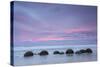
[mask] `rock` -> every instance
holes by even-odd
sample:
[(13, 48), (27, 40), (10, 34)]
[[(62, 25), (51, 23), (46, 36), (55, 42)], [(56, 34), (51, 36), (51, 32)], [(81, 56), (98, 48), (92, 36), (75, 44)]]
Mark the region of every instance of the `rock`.
[(86, 49), (86, 53), (93, 53), (92, 49), (88, 48)]
[(54, 51), (53, 55), (54, 54), (59, 54), (61, 52), (57, 51)]
[(60, 54), (64, 54), (64, 52), (60, 52), (59, 54), (62, 55)]
[(92, 49), (88, 48), (86, 50), (82, 49), (78, 51), (75, 52), (75, 54), (80, 54), (91, 53), (93, 52)]
[(29, 57), (33, 56), (33, 52), (31, 51), (29, 51), (25, 53), (24, 56), (25, 57)]
[(81, 54), (86, 53), (86, 50), (82, 49), (80, 50), (75, 52), (75, 54)]
[(86, 53), (86, 50), (82, 49), (79, 51), (82, 53)]
[(50, 54), (46, 51), (44, 50), (39, 53), (40, 56), (44, 56)]
[(66, 52), (66, 54), (74, 54), (74, 51), (72, 49), (68, 49)]
[(64, 54), (64, 52), (55, 51), (53, 54)]
[(76, 51), (75, 54), (82, 54), (82, 52), (78, 51)]

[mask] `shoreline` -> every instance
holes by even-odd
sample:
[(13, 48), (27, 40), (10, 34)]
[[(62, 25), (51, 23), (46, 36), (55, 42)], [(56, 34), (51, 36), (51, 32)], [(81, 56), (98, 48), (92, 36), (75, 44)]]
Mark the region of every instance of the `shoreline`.
[(33, 50), (34, 49), (35, 50), (48, 49), (61, 49), (74, 48), (87, 48), (88, 47), (89, 48), (94, 47), (92, 48), (97, 48), (97, 45), (74, 45), (76, 46), (70, 45), (59, 45), (57, 46), (35, 46), (31, 47), (33, 46), (26, 47), (24, 46), (14, 47), (14, 51), (26, 50), (30, 50), (28, 49)]

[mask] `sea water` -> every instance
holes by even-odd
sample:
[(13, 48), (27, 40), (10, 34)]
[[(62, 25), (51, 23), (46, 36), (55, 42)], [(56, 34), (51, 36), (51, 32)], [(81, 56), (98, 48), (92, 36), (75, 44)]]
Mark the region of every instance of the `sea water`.
[[(97, 49), (96, 45), (87, 45), (89, 46), (85, 45), (74, 45), (76, 46), (70, 45), (66, 45), (64, 46), (48, 46), (50, 47), (46, 46), (45, 47), (41, 46), (29, 47), (22, 46), (24, 47), (14, 47), (14, 64), (15, 66), (24, 65), (32, 65), (43, 64), (47, 64), (62, 63), (77, 62), (92, 61), (96, 61), (97, 59)], [(56, 51), (64, 52), (65, 53), (67, 49), (70, 49), (70, 47), (73, 51), (74, 49), (74, 52), (81, 49), (91, 48), (93, 51), (93, 53), (91, 54), (83, 54), (79, 55), (75, 54), (71, 55), (70, 56), (65, 54), (59, 55), (54, 55), (53, 52)], [(38, 53), (42, 51), (43, 50), (45, 50), (49, 52), (49, 55), (45, 56), (35, 55), (31, 57), (24, 57), (25, 52), (30, 51), (32, 51), (34, 53)]]

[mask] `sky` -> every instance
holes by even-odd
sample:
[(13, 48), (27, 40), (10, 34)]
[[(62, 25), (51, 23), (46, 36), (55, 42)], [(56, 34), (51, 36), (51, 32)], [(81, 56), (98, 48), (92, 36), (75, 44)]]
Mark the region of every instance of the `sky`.
[(59, 4), (49, 4), (45, 3), (27, 2), (15, 1), (14, 4), (14, 42), (18, 44), (21, 42), (22, 43), (30, 43), (28, 42), (35, 43), (40, 43), (45, 42), (48, 46), (49, 42), (51, 44), (58, 44), (60, 42), (65, 43), (69, 42), (69, 41), (74, 43), (74, 41), (75, 41), (80, 44), (84, 42), (87, 43), (94, 43), (92, 44), (96, 43), (97, 33), (97, 7), (95, 6), (87, 6), (77, 5)]

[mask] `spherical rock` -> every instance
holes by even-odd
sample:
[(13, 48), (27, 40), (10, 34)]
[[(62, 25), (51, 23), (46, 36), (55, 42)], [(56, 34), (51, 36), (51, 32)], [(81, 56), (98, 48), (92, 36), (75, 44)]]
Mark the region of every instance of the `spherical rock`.
[(86, 53), (93, 53), (92, 49), (88, 48), (86, 49)]
[(24, 55), (24, 57), (29, 57), (33, 56), (33, 52), (31, 51), (27, 51)]
[(66, 54), (74, 54), (74, 51), (72, 49), (68, 49), (66, 52)]
[(48, 51), (44, 50), (39, 53), (40, 56), (44, 56), (49, 54)]
[(54, 54), (59, 54), (61, 52), (57, 51), (54, 51), (53, 55)]

